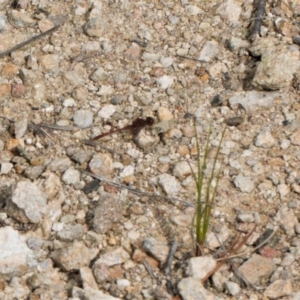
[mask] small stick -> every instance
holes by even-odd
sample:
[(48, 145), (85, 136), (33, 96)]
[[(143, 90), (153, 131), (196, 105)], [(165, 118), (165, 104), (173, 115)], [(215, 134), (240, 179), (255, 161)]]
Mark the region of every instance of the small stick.
[[(248, 235), (245, 236), (239, 244), (237, 240), (234, 241), (229, 248), (233, 252), (231, 253), (236, 254), (247, 241), (256, 229), (256, 225), (255, 225)], [(201, 281), (203, 285), (204, 284), (206, 280), (212, 276), (215, 272), (221, 268), (221, 266), (227, 262), (229, 258), (229, 256), (225, 256), (214, 268), (215, 269), (211, 270)]]
[(14, 51), (15, 51), (31, 43), (32, 42), (37, 40), (53, 32), (59, 28), (62, 24), (63, 23), (56, 25), (50, 29), (44, 32), (29, 39), (21, 43), (20, 43), (13, 47), (1, 53), (0, 54), (0, 58), (4, 57), (4, 56), (8, 55)]
[(106, 183), (114, 186), (121, 189), (127, 189), (128, 191), (133, 193), (136, 194), (149, 197), (165, 199), (166, 200), (172, 202), (172, 200), (174, 200), (184, 204), (184, 205), (195, 208), (196, 207), (192, 204), (185, 201), (181, 199), (176, 198), (172, 198), (161, 195), (145, 192), (139, 190), (123, 185), (117, 183), (112, 181), (110, 181), (104, 178), (99, 176), (80, 168), (76, 168), (81, 172), (84, 173), (90, 176)]
[(207, 61), (197, 59), (184, 56), (180, 55), (176, 55), (178, 54), (174, 55), (182, 59), (186, 59), (199, 62), (204, 63)]
[(151, 278), (156, 279), (157, 279), (157, 278), (154, 273), (152, 268), (149, 263), (148, 263), (146, 259), (142, 259), (144, 260), (142, 261), (149, 274)]
[(177, 249), (178, 245), (178, 241), (174, 240), (172, 244), (170, 249), (166, 264), (165, 269), (164, 267), (164, 272), (167, 277), (168, 275), (169, 277), (171, 268), (173, 257)]
[[(265, 240), (260, 244), (250, 251), (245, 251), (245, 252), (234, 255), (228, 256), (227, 259), (229, 259), (239, 257), (246, 255), (248, 255), (255, 252), (264, 245), (274, 236), (278, 229), (279, 228), (275, 229), (271, 235)], [(223, 260), (223, 258), (222, 258), (218, 259), (216, 260), (219, 261)]]

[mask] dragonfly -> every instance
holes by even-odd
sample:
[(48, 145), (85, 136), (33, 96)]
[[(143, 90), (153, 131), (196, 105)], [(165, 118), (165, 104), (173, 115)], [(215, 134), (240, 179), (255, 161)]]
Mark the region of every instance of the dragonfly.
[(133, 121), (132, 124), (128, 125), (124, 127), (101, 134), (93, 138), (92, 140), (97, 140), (114, 133), (125, 131), (130, 131), (133, 135), (137, 135), (143, 128), (151, 126), (154, 124), (154, 119), (151, 117), (147, 117), (146, 119), (138, 118)]

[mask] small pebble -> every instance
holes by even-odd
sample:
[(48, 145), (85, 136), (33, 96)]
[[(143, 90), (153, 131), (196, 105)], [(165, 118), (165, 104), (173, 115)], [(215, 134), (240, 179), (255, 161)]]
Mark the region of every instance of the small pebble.
[(174, 77), (166, 75), (159, 77), (156, 81), (158, 85), (159, 85), (161, 89), (165, 90), (171, 87), (172, 86), (174, 81)]
[(99, 112), (98, 111), (98, 116), (101, 118), (105, 119), (109, 119), (116, 111), (116, 106), (112, 104), (107, 105), (103, 106)]
[(77, 110), (74, 114), (73, 118), (74, 122), (75, 125), (81, 128), (85, 128), (91, 126), (93, 123), (93, 115), (92, 111), (86, 110)]

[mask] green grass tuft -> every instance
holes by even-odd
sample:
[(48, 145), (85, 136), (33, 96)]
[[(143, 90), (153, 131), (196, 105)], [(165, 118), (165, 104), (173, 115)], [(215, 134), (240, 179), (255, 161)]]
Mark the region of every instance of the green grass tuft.
[[(216, 166), (218, 159), (222, 142), (225, 134), (226, 126), (222, 133), (220, 141), (217, 148), (217, 152), (214, 158), (213, 165), (210, 175), (206, 179), (205, 173), (207, 165), (207, 161), (210, 148), (210, 138), (212, 130), (211, 125), (210, 125), (205, 145), (203, 158), (201, 162), (200, 151), (200, 146), (197, 132), (196, 128), (196, 124), (194, 124), (196, 135), (197, 159), (197, 172), (194, 172), (190, 164), (192, 173), (196, 186), (196, 194), (197, 199), (196, 208), (196, 224), (195, 228), (196, 232), (196, 238), (195, 255), (200, 257), (203, 253), (202, 249), (205, 242), (210, 223), (211, 211), (213, 207), (215, 201), (221, 168), (216, 172)], [(215, 178), (216, 182), (214, 188), (212, 183)]]

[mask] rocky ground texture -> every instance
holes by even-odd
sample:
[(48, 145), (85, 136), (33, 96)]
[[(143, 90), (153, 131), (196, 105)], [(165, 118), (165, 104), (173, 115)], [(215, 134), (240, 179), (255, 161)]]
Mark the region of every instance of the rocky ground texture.
[[(44, 36), (0, 57), (0, 299), (73, 299), (97, 300), (103, 299), (300, 299), (300, 149), (300, 53), (300, 0), (268, 0), (259, 35), (253, 32), (257, 7), (265, 1), (239, 0), (155, 0), (151, 1), (105, 0), (48, 1), (44, 0), (0, 0), (0, 53), (43, 32)], [(195, 130), (203, 149), (210, 123), (212, 127), (208, 171), (211, 167), (223, 129), (227, 125), (218, 165), (223, 161), (216, 202), (212, 210), (211, 227), (203, 257), (195, 257), (192, 234), (196, 192), (190, 166), (195, 167), (197, 155)], [(237, 236), (245, 237), (254, 228), (254, 232), (239, 250), (240, 254), (230, 259), (202, 285), (201, 279), (216, 266), (218, 258)], [(155, 119), (155, 125), (143, 129), (137, 134), (117, 133), (90, 143), (85, 142), (104, 132), (130, 124), (134, 119), (150, 117)]]

